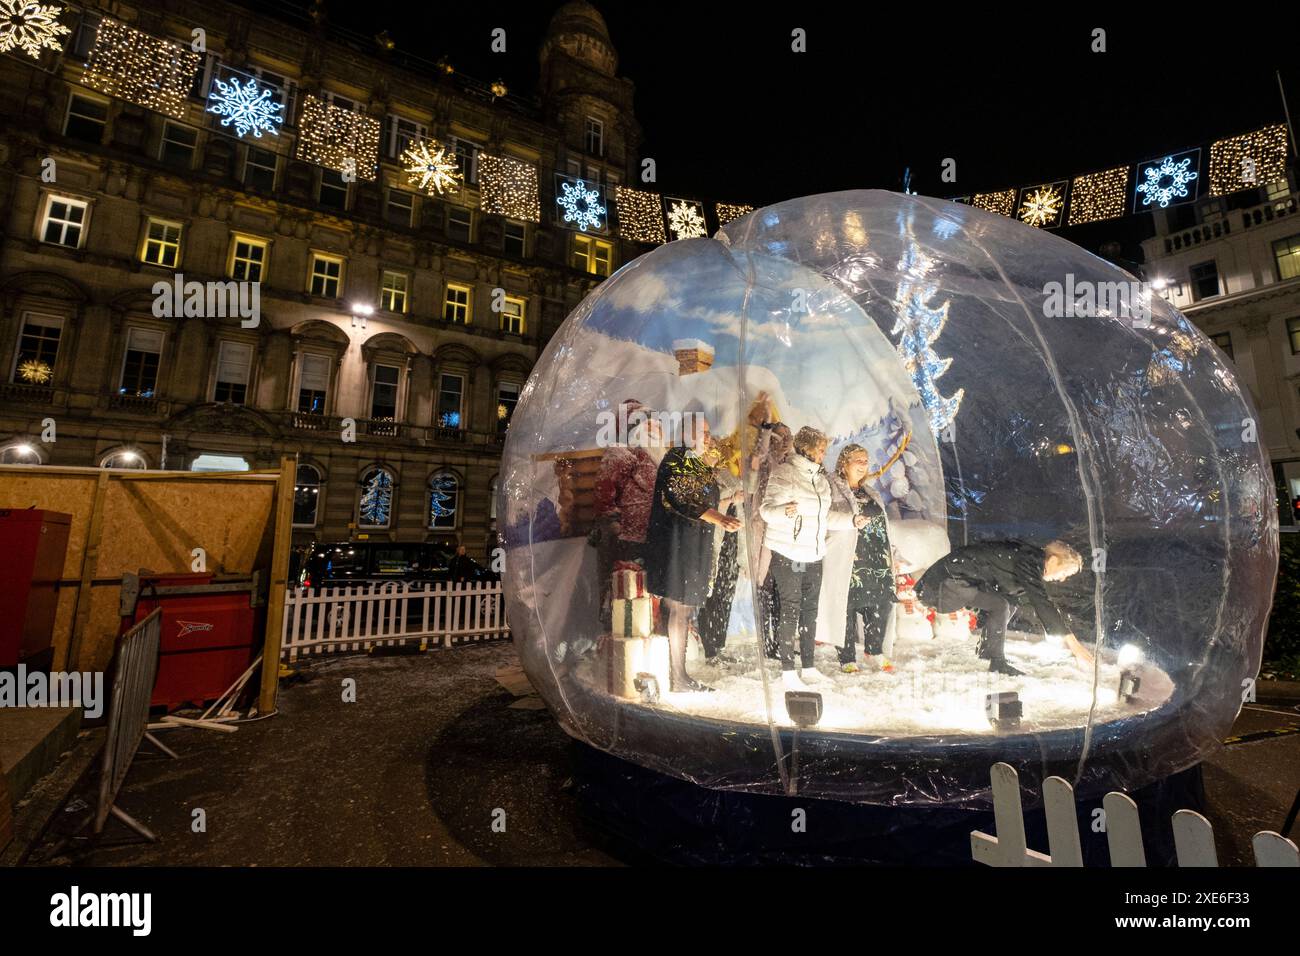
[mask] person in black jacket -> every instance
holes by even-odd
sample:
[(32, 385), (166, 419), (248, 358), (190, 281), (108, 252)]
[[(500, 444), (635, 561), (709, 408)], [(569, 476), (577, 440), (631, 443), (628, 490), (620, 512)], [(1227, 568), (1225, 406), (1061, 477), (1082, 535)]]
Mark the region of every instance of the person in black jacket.
[(1049, 634), (1062, 635), (1071, 652), (1084, 664), (1091, 665), (1092, 658), (1069, 629), (1064, 617), (1048, 595), (1044, 582), (1063, 580), (1082, 570), (1082, 560), (1077, 551), (1063, 541), (1052, 541), (1042, 548), (1019, 541), (1008, 540), (975, 543), (952, 551), (929, 568), (915, 586), (919, 600), (941, 613), (950, 613), (964, 608), (984, 611), (983, 635), (979, 647), (979, 656), (990, 661), (989, 670), (1012, 676), (1024, 673), (1007, 663), (1004, 652), (1005, 632), (1012, 609), (1026, 602), (1032, 606)]

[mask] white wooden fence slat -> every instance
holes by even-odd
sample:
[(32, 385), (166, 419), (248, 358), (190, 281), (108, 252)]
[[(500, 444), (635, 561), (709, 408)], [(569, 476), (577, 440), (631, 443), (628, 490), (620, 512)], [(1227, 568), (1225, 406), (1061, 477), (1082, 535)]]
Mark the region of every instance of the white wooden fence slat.
[(1112, 791), (1103, 797), (1103, 806), (1105, 813), (1107, 837), (1112, 867), (1146, 867), (1146, 860), (1137, 805), (1128, 795)]
[(1261, 831), (1253, 836), (1252, 843), (1257, 867), (1277, 867), (1296, 868), (1300, 867), (1300, 852), (1294, 842), (1274, 831)]
[(1076, 806), (1072, 786), (1064, 779), (1058, 776), (1050, 776), (1043, 781), (1043, 798), (1048, 834), (1051, 865), (1057, 867), (1083, 867)]
[(1218, 867), (1218, 862), (1214, 842), (1212, 825), (1204, 816), (1192, 810), (1182, 809), (1173, 814), (1172, 825), (1178, 864), (1180, 868), (1197, 867)]

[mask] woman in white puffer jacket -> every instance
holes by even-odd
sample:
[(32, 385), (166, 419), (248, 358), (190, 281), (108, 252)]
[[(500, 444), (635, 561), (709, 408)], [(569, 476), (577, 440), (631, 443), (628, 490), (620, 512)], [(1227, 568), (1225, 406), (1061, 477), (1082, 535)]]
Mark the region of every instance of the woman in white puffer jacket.
[(770, 571), (776, 589), (779, 612), (777, 638), (785, 685), (791, 689), (806, 689), (794, 663), (794, 635), (798, 631), (803, 680), (826, 680), (814, 667), (813, 654), (822, 569), (828, 531), (861, 528), (867, 518), (833, 506), (831, 484), (821, 465), (829, 442), (827, 436), (815, 428), (804, 426), (795, 437), (793, 454), (771, 473), (760, 509), (766, 527), (765, 544), (772, 552)]

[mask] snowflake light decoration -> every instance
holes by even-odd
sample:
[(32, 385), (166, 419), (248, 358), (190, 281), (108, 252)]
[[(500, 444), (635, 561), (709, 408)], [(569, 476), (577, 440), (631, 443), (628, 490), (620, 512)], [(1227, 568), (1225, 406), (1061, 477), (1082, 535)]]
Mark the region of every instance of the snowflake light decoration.
[(907, 243), (897, 269), (900, 275), (894, 300), (895, 322), (889, 334), (897, 337), (896, 347), (929, 415), (933, 434), (938, 436), (953, 423), (964, 396), (964, 389), (959, 388), (950, 396), (941, 395), (937, 382), (951, 366), (953, 358), (939, 356), (932, 347), (943, 331), (949, 315), (950, 302), (933, 303), (939, 287), (929, 276), (935, 264), (934, 260), (924, 254), (912, 234), (911, 217), (901, 224)]
[(1050, 184), (1037, 187), (1023, 196), (1018, 217), (1025, 223), (1038, 228), (1054, 226), (1059, 224), (1063, 209), (1064, 194), (1057, 186)]
[(462, 179), (459, 163), (455, 152), (443, 144), (430, 140), (414, 144), (403, 152), (402, 159), (406, 166), (409, 182), (432, 196), (446, 194), (460, 187)]
[(1188, 198), (1188, 184), (1198, 178), (1198, 173), (1189, 169), (1191, 158), (1185, 158), (1176, 164), (1171, 156), (1167, 156), (1160, 163), (1147, 166), (1143, 171), (1144, 181), (1138, 184), (1137, 191), (1143, 195), (1142, 205), (1146, 206), (1154, 203), (1162, 208), (1167, 207), (1174, 198)]
[(18, 368), (19, 375), (25, 382), (33, 384), (44, 384), (50, 381), (52, 374), (52, 370), (48, 364), (37, 359), (30, 359), (21, 363)]
[(696, 207), (685, 201), (670, 201), (669, 226), (676, 239), (701, 238), (706, 236), (706, 230), (705, 221)]
[(272, 90), (268, 88), (259, 89), (255, 81), (251, 79), (241, 85), (239, 78), (233, 78), (227, 83), (218, 78), (213, 81), (217, 89), (209, 95), (209, 105), (206, 111), (226, 117), (220, 121), (222, 126), (234, 125), (237, 135), (242, 138), (250, 130), (256, 138), (261, 138), (263, 131), (278, 136), (276, 127), (283, 122), (283, 117), (276, 114), (283, 109), (283, 105), (272, 98)]
[(57, 37), (71, 33), (69, 28), (58, 22), (58, 16), (62, 13), (63, 7), (43, 5), (32, 0), (0, 0), (0, 53), (18, 48), (33, 58), (39, 58), (42, 48), (61, 52), (64, 48)]
[(606, 213), (606, 207), (601, 204), (599, 191), (588, 186), (582, 179), (571, 183), (566, 181), (561, 183), (561, 194), (556, 201), (564, 210), (563, 221), (574, 223), (584, 233), (589, 227), (598, 230), (603, 228), (602, 218)]

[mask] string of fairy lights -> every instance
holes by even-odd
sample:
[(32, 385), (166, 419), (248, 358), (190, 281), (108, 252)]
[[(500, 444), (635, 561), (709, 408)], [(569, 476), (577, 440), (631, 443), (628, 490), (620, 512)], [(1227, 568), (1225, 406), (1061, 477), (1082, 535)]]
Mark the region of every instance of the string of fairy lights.
[[(1082, 225), (1267, 185), (1285, 178), (1290, 143), (1287, 127), (1280, 123), (1211, 143), (1208, 169), (1202, 169), (1202, 149), (1196, 148), (1062, 180), (956, 197), (952, 200), (1045, 229)], [(94, 90), (177, 119), (186, 117), (192, 81), (203, 61), (202, 55), (175, 41), (162, 39), (108, 17), (101, 19), (85, 62), (82, 82)], [(610, 231), (637, 243), (653, 244), (708, 235), (709, 219), (705, 202), (618, 185), (611, 203), (600, 185), (565, 176), (557, 189), (558, 219), (582, 231)], [(382, 125), (376, 118), (304, 92), (299, 113), (295, 156), (303, 161), (368, 180), (378, 177)], [(536, 165), (503, 155), (479, 154), (479, 208), (485, 212), (525, 222), (541, 222), (540, 175)], [(46, 51), (62, 52), (70, 29), (61, 21), (66, 8), (33, 0), (0, 0), (0, 50), (39, 59)], [(220, 125), (234, 129), (239, 137), (277, 134), (283, 108), (268, 86), (251, 77), (244, 81), (214, 79), (205, 111), (221, 116)], [(408, 182), (430, 196), (444, 196), (463, 191), (464, 183), (456, 151), (435, 140), (423, 140), (402, 152)], [(753, 211), (752, 205), (714, 202), (712, 219), (720, 228)]]

